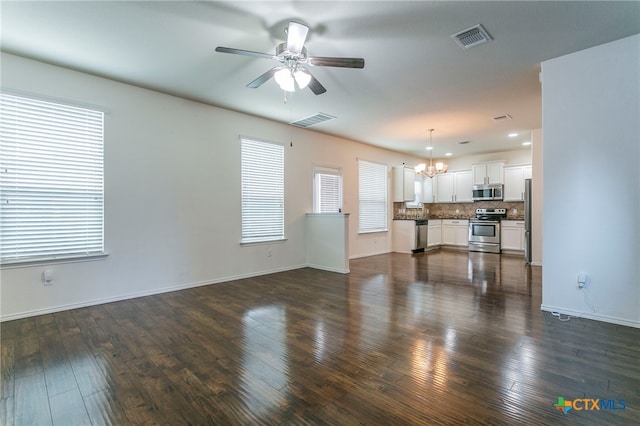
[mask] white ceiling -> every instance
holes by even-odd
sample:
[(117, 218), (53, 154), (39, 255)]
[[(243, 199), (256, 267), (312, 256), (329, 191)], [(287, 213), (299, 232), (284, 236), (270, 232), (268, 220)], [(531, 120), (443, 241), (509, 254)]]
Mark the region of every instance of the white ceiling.
[[(411, 1), (290, 1), (232, 2), (150, 1), (72, 1), (24, 2), (1, 1), (1, 46), (3, 51), (282, 122), (290, 122), (322, 111), (337, 118), (311, 127), (311, 129), (423, 157), (427, 157), (428, 130), (433, 127), (434, 157), (450, 152), (455, 156), (522, 148), (521, 143), (529, 139), (529, 130), (541, 127), (541, 90), (539, 75), (541, 61), (640, 33), (640, 2), (516, 1), (505, 2)], [(290, 19), (307, 24), (311, 29), (306, 45), (309, 56), (341, 56), (366, 58), (363, 70), (320, 67), (311, 70), (328, 92), (316, 97), (309, 89), (295, 93), (285, 105), (282, 92), (273, 80), (254, 90), (244, 86), (277, 63), (271, 60), (213, 52), (217, 45), (270, 53), (286, 38), (283, 30)], [(449, 36), (477, 24), (482, 24), (495, 40), (464, 52)], [(513, 119), (496, 122), (491, 118), (508, 113)], [(510, 139), (506, 134), (516, 131), (520, 136)]]

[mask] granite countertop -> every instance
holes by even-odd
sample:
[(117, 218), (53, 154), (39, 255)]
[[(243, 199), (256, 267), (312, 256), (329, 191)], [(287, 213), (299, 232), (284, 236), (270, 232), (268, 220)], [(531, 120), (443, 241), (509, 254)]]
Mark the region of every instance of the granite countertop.
[(394, 217), (393, 220), (409, 220), (413, 221), (418, 220), (423, 220), (428, 219), (426, 220), (447, 219), (463, 220), (467, 220), (470, 218), (466, 217), (461, 217), (445, 216), (441, 217), (437, 216), (422, 216), (424, 217), (419, 217), (415, 218), (415, 217), (410, 218)]
[[(444, 216), (428, 216), (407, 218), (401, 217), (394, 217), (393, 220), (409, 220), (413, 221), (418, 220), (431, 219), (436, 220), (434, 219), (457, 220), (468, 220), (476, 218), (472, 217), (452, 216), (446, 215)], [(525, 220), (523, 216), (509, 216), (505, 219), (500, 220), (506, 220), (521, 221)]]

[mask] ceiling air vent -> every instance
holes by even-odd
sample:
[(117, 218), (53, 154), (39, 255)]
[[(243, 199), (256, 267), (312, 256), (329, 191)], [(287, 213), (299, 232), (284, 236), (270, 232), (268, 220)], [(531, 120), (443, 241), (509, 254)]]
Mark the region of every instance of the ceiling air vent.
[(323, 113), (318, 113), (307, 117), (290, 123), (292, 125), (305, 128), (314, 125), (318, 124), (322, 122), (330, 120), (336, 117)]
[(511, 118), (513, 117), (508, 114), (503, 114), (505, 115), (501, 115), (493, 117), (493, 120), (497, 121), (508, 120), (513, 119)]
[(482, 25), (478, 24), (476, 26), (469, 28), (451, 36), (453, 39), (462, 49), (467, 50), (471, 48), (488, 42), (493, 39)]

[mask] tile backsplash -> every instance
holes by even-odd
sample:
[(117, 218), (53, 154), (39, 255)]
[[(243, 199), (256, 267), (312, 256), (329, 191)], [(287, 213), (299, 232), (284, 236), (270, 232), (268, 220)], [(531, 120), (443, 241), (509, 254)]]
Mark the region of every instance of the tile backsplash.
[(393, 202), (394, 213), (393, 218), (398, 219), (427, 218), (450, 218), (469, 219), (475, 217), (475, 210), (478, 208), (503, 208), (507, 209), (507, 219), (512, 220), (524, 220), (524, 202), (481, 201), (480, 202), (464, 203), (442, 203), (424, 204), (422, 208), (407, 208), (405, 203), (401, 202)]

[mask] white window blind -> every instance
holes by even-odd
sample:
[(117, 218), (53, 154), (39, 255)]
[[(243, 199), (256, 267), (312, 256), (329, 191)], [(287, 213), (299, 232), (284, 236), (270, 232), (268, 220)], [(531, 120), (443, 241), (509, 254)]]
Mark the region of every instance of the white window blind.
[(362, 233), (387, 231), (387, 166), (385, 165), (359, 160), (359, 232)]
[(0, 260), (3, 264), (102, 254), (104, 250), (103, 225), (103, 112), (0, 93)]
[(342, 177), (340, 173), (340, 169), (318, 166), (314, 166), (314, 213), (337, 213), (341, 211), (342, 207)]
[(242, 242), (247, 243), (278, 240), (284, 239), (284, 147), (281, 145), (242, 138), (241, 143), (242, 193)]

